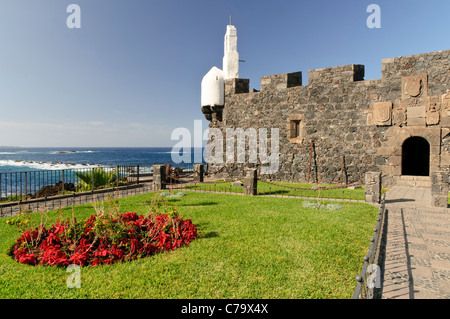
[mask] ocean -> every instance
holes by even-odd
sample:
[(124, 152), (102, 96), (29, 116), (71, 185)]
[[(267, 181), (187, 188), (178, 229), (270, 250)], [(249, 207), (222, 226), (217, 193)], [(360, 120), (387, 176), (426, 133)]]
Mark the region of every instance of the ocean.
[[(16, 148), (0, 147), (0, 173), (21, 172), (27, 171), (50, 170), (75, 169), (96, 166), (103, 166), (128, 164), (132, 165), (137, 164), (147, 165), (156, 164), (170, 164), (173, 166), (187, 167), (190, 163), (174, 163), (177, 159), (173, 156), (177, 154), (173, 152), (171, 147), (126, 148)], [(191, 159), (192, 164), (194, 161), (194, 156), (198, 157), (204, 150), (200, 148), (192, 148), (188, 153)]]

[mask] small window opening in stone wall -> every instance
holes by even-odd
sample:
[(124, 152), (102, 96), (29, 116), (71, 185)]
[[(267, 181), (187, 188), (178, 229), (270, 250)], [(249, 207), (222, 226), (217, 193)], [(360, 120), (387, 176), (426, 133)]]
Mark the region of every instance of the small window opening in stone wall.
[(294, 120), (292, 121), (291, 122), (291, 131), (290, 138), (295, 138), (300, 137), (300, 120)]
[(303, 140), (305, 134), (304, 133), (304, 115), (302, 114), (298, 114), (296, 115), (290, 115), (289, 118), (288, 128), (289, 132), (288, 137), (289, 135), (289, 142), (292, 143), (301, 143)]

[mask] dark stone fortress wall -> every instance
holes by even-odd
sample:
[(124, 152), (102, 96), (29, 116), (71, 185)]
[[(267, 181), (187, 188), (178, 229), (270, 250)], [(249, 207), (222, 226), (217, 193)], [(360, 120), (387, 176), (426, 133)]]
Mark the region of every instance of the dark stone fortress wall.
[[(261, 91), (249, 90), (249, 79), (225, 79), (225, 105), (221, 114), (213, 114), (210, 128), (218, 128), (223, 131), (225, 148), (225, 128), (257, 129), (262, 128), (279, 128), (279, 170), (273, 175), (260, 175), (261, 179), (284, 181), (335, 183), (364, 183), (364, 173), (370, 171), (382, 171), (384, 187), (392, 184), (402, 175), (411, 174), (405, 170), (408, 165), (415, 165), (415, 156), (404, 149), (404, 144), (411, 136), (425, 139), (429, 145), (429, 171), (443, 170), (448, 171), (450, 163), (450, 69), (449, 56), (449, 50), (382, 60), (382, 79), (364, 81), (364, 65), (350, 65), (319, 69), (309, 71), (309, 84), (302, 87), (302, 72), (265, 76), (261, 78)], [(255, 164), (225, 164), (226, 169), (221, 171), (236, 177), (244, 175), (244, 168)], [(217, 170), (221, 165), (211, 165), (211, 171)]]

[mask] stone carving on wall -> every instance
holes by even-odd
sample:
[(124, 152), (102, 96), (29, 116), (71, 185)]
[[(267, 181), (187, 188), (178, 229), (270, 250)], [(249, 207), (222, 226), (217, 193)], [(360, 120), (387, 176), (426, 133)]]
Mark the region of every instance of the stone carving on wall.
[(435, 125), (439, 124), (440, 120), (440, 114), (439, 112), (441, 107), (440, 104), (440, 96), (430, 96), (429, 99), (428, 107), (426, 117), (426, 124), (429, 125)]
[(375, 102), (373, 106), (373, 123), (376, 125), (380, 126), (391, 125), (392, 123), (392, 102)]
[(416, 106), (414, 107), (408, 107), (407, 110), (407, 125), (410, 126), (425, 126), (426, 124), (426, 107), (424, 106)]
[(433, 96), (429, 97), (429, 107), (428, 111), (431, 112), (439, 112), (440, 110), (440, 96)]
[(427, 81), (427, 74), (421, 74), (423, 75), (408, 76), (402, 78), (402, 99), (409, 98), (418, 98), (422, 96), (427, 96), (427, 88), (428, 84)]
[(446, 127), (450, 127), (450, 91), (448, 90), (447, 89), (447, 93), (441, 96), (442, 99), (441, 100), (441, 125), (445, 126)]
[(405, 95), (415, 98), (422, 94), (423, 82), (421, 78), (414, 77), (414, 78), (409, 79), (405, 80), (404, 86), (403, 87)]
[(441, 124), (445, 126), (450, 126), (450, 90), (444, 95), (428, 96), (428, 74), (426, 74), (402, 77), (402, 98), (393, 102), (375, 102), (367, 115), (367, 125), (388, 126), (392, 125), (399, 126), (422, 126), (422, 127)]
[(439, 124), (440, 118), (439, 112), (427, 112), (426, 119), (426, 124), (429, 125), (435, 125)]
[(402, 108), (394, 108), (393, 111), (393, 125), (400, 126), (406, 125), (406, 109)]
[(442, 102), (443, 114), (444, 112), (446, 116), (450, 117), (450, 93), (448, 93), (442, 96)]
[(426, 73), (421, 75), (416, 75), (412, 76), (402, 77), (402, 104), (407, 107), (413, 107), (421, 105), (424, 101), (423, 102), (423, 97), (427, 98), (428, 92), (428, 77)]

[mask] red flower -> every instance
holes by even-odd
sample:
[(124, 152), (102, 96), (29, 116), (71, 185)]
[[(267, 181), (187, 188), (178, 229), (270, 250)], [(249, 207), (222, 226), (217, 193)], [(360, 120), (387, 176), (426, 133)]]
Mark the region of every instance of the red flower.
[(35, 265), (36, 263), (36, 259), (37, 255), (31, 254), (23, 254), (18, 257), (18, 261), (25, 264), (31, 264)]
[(126, 223), (128, 232), (121, 232), (121, 236), (118, 240), (105, 237), (94, 240), (94, 236), (91, 232), (98, 215), (93, 215), (80, 226), (81, 237), (75, 237), (66, 238), (67, 230), (77, 222), (75, 218), (72, 225), (68, 219), (66, 223), (57, 222), (48, 230), (41, 228), (41, 241), (36, 242), (40, 229), (28, 230), (18, 238), (13, 248), (15, 260), (26, 264), (37, 265), (66, 266), (70, 264), (76, 264), (82, 266), (90, 265), (94, 266), (113, 263), (122, 260), (133, 260), (139, 257), (149, 256), (158, 252), (174, 250), (186, 244), (197, 237), (197, 230), (190, 219), (184, 220), (179, 217), (173, 219), (166, 214), (157, 215), (149, 219), (132, 212), (128, 212), (120, 215), (119, 220), (107, 217), (106, 230), (110, 227), (114, 234), (120, 234), (114, 224), (119, 223)]
[(106, 257), (108, 254), (109, 256), (109, 251), (105, 249), (100, 249), (96, 251), (95, 250), (94, 256), (98, 256), (99, 258), (99, 256)]
[(89, 257), (87, 253), (83, 252), (76, 252), (75, 254), (70, 257), (69, 262), (72, 264), (76, 264), (82, 266), (86, 264)]
[(92, 266), (94, 266), (101, 265), (102, 264), (102, 260), (98, 258), (94, 258), (92, 262)]
[(113, 255), (115, 259), (119, 260), (123, 259), (124, 253), (125, 252), (121, 249), (119, 249), (118, 250), (117, 245), (113, 245), (109, 253)]
[(131, 239), (131, 252), (133, 255), (136, 251), (138, 247), (139, 243), (137, 239)]
[(49, 245), (61, 244), (59, 243), (61, 242), (59, 237), (60, 236), (58, 236), (54, 233), (50, 233), (47, 238), (46, 241)]

